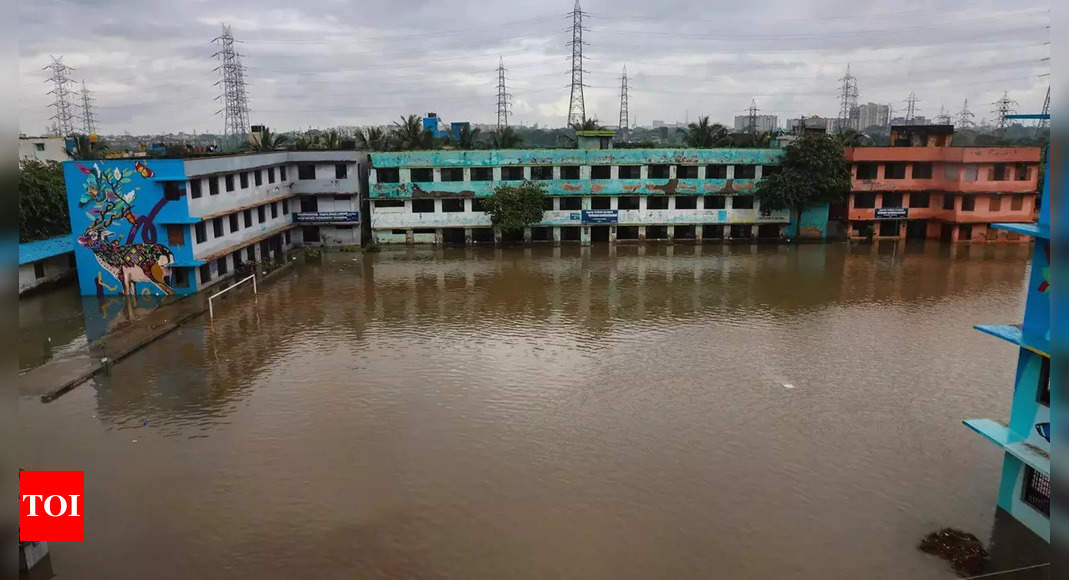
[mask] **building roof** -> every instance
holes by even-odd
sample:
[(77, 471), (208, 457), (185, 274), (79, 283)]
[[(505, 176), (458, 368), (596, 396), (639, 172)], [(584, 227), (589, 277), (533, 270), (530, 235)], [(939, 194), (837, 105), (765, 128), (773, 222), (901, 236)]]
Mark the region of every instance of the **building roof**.
[(927, 124), (925, 125), (892, 125), (890, 130), (901, 132), (912, 132), (936, 134), (954, 134), (954, 126), (950, 124)]
[(73, 235), (66, 235), (53, 238), (25, 243), (20, 243), (18, 251), (19, 259), (19, 266), (24, 265), (67, 253), (73, 252)]

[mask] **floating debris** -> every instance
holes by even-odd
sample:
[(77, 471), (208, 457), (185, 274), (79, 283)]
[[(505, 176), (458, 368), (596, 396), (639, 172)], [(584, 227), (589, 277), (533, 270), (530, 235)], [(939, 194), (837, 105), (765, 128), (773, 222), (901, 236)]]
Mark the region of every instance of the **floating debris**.
[(974, 575), (981, 573), (988, 558), (988, 554), (980, 540), (972, 534), (951, 528), (945, 528), (937, 532), (932, 532), (923, 538), (918, 547), (923, 552), (938, 556), (950, 562), (956, 572), (961, 576)]
[(792, 384), (788, 383), (783, 383), (782, 386), (787, 389), (793, 389), (796, 387)]

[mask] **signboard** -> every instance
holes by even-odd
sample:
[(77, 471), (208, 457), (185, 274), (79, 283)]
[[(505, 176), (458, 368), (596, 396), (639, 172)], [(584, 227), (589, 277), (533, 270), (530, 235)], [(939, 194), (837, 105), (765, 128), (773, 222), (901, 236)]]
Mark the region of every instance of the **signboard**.
[(592, 209), (590, 210), (582, 210), (581, 215), (581, 221), (585, 224), (614, 224), (618, 223), (618, 210), (608, 209)]
[(908, 218), (908, 208), (875, 208), (875, 219), (903, 219)]
[(294, 213), (294, 222), (299, 223), (320, 223), (343, 222), (359, 222), (359, 212), (355, 211), (333, 211), (331, 212), (300, 212)]
[(577, 221), (581, 219), (581, 212), (570, 212), (569, 215), (568, 219), (572, 221)]

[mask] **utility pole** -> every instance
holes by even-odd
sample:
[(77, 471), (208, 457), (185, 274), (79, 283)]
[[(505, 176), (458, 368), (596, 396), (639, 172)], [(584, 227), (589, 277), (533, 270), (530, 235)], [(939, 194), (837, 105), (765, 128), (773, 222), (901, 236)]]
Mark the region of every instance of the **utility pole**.
[(961, 111), (958, 114), (958, 118), (957, 120), (959, 128), (966, 128), (974, 126), (975, 124), (973, 120), (974, 114), (969, 110), (967, 97), (966, 99), (965, 97)]
[(629, 121), (628, 82), (626, 64), (623, 68), (621, 79), (621, 85), (619, 115), (619, 134), (622, 141), (629, 141)]
[(838, 80), (841, 82), (840, 95), (839, 132), (843, 132), (848, 127), (851, 113), (857, 105), (858, 92), (857, 79), (850, 72), (850, 65), (848, 64), (845, 75)]
[(756, 104), (756, 100), (752, 98), (751, 104), (748, 110), (748, 119), (747, 130), (751, 136), (756, 136), (757, 132), (757, 113), (759, 110)]
[(584, 44), (583, 37), (584, 27), (582, 21), (586, 13), (582, 11), (579, 0), (575, 0), (574, 8), (570, 15), (572, 19), (572, 39), (568, 44), (572, 47), (571, 68), (571, 87), (568, 118), (568, 125), (582, 124), (586, 119), (583, 89), (584, 85), (583, 80), (583, 48)]
[(996, 129), (1000, 131), (1005, 129), (1007, 125), (1006, 118), (1007, 115), (1016, 113), (1016, 102), (1009, 98), (1006, 91), (1002, 97), (993, 103), (995, 109), (991, 112), (997, 116)]
[(72, 82), (69, 75), (74, 69), (64, 64), (61, 57), (51, 56), (51, 63), (42, 68), (50, 73), (46, 82), (50, 82), (53, 88), (47, 93), (53, 95), (53, 101), (50, 105), (54, 110), (54, 115), (49, 118), (55, 122), (55, 131), (59, 137), (68, 137), (74, 133), (73, 122), (73, 111), (74, 107), (69, 100), (73, 93), (70, 87)]
[(914, 92), (911, 91), (906, 101), (907, 106), (906, 115), (906, 124), (913, 124), (916, 113), (916, 103), (919, 101), (916, 96)]
[(82, 100), (83, 128), (85, 135), (91, 135), (96, 133), (95, 121), (95, 117), (92, 110), (92, 103), (94, 100), (86, 86), (83, 79), (81, 93)]
[(504, 128), (508, 126), (508, 119), (511, 96), (506, 89), (505, 73), (506, 69), (503, 65), (503, 59), (499, 56), (498, 79), (497, 104), (497, 131), (500, 132)]
[(246, 139), (249, 132), (249, 117), (244, 70), (239, 54), (234, 47), (235, 41), (229, 26), (223, 25), (223, 30), (221, 35), (211, 41), (220, 47), (212, 56), (220, 60), (220, 65), (213, 69), (220, 72), (222, 77), (214, 86), (222, 85), (223, 93), (215, 98), (223, 101), (223, 108), (216, 112), (224, 116), (224, 137), (233, 146), (237, 146)]

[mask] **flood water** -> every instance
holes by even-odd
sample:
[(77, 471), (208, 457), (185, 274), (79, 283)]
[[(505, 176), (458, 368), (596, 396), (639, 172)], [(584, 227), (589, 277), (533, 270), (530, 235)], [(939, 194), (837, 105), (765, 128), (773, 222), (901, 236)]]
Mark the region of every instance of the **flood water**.
[[(1030, 247), (950, 247), (929, 243), (923, 246), (883, 245), (573, 247), (524, 249), (386, 250), (379, 254), (329, 253), (261, 287), (261, 295), (224, 301), (213, 326), (199, 318), (50, 404), (25, 396), (20, 407), (26, 468), (86, 470), (86, 542), (52, 544), (51, 567), (61, 578), (813, 578), (952, 578), (948, 565), (915, 549), (923, 534), (949, 525), (989, 540), (997, 535), (995, 504), (1002, 455), (959, 422), (966, 417), (1008, 418), (1016, 348), (971, 329), (973, 323), (1015, 323), (1022, 315)], [(71, 292), (48, 309), (54, 320), (77, 326), (64, 312), (83, 312), (82, 300)], [(1036, 549), (1032, 537), (1009, 535), (1009, 551)], [(68, 327), (63, 334), (71, 345), (86, 339)]]

